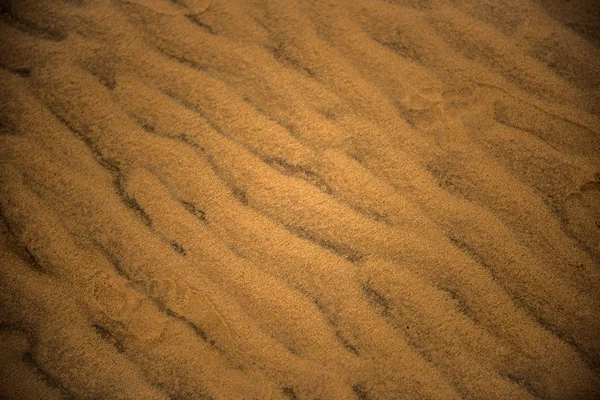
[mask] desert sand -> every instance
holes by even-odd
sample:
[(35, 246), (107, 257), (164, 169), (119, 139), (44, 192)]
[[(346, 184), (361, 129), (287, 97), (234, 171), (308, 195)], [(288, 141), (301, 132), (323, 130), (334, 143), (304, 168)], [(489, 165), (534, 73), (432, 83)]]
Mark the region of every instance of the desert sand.
[(10, 0), (1, 2), (0, 35), (0, 399), (600, 399), (600, 10), (589, 1), (515, 0)]

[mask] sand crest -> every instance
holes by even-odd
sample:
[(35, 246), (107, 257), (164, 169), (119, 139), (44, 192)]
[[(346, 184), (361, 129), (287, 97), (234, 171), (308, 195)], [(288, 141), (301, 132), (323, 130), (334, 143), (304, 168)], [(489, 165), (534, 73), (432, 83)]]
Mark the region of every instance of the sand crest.
[(600, 28), (598, 11), (583, 1), (295, 0), (12, 0), (0, 5), (0, 384), (1, 399), (600, 399)]

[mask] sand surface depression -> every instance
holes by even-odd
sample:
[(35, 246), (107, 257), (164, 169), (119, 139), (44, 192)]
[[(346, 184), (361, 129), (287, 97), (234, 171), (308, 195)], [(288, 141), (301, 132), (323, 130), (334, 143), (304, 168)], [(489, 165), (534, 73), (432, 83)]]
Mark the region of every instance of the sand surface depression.
[(445, 0), (3, 0), (0, 21), (0, 399), (600, 399), (600, 13), (593, 2)]

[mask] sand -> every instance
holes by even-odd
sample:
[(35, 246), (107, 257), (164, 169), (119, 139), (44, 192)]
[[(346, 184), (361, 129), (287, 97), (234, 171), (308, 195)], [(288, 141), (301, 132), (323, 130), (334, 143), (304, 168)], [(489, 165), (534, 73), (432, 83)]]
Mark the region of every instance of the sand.
[(600, 12), (593, 2), (441, 0), (6, 0), (0, 4), (0, 399), (600, 399)]

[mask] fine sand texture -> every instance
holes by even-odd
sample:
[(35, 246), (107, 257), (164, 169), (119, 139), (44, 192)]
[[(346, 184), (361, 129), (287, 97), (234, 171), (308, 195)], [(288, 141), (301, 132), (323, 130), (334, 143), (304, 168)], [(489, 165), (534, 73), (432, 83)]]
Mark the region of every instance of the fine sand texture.
[(0, 399), (319, 399), (324, 400), (445, 399), (600, 399), (600, 8), (592, 1), (510, 0), (1, 0), (0, 13)]

